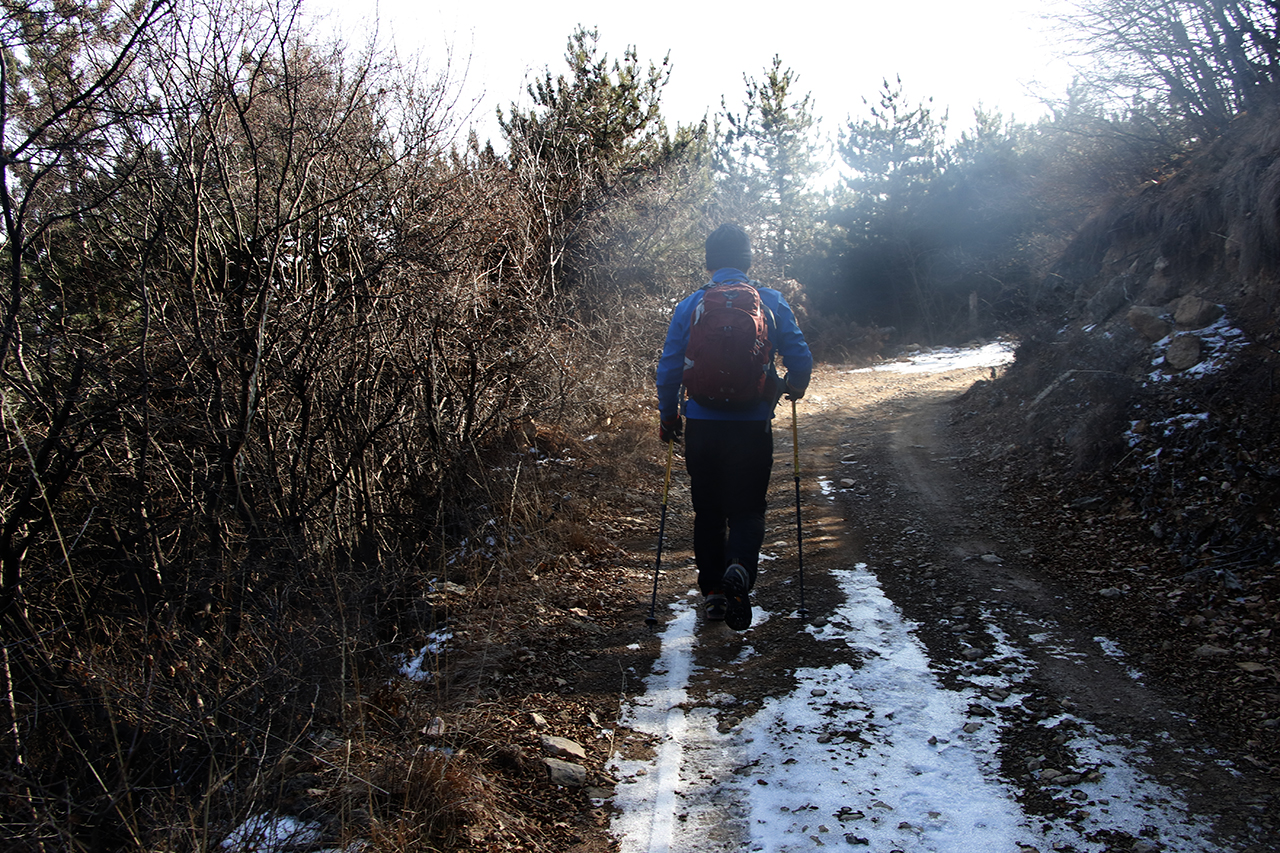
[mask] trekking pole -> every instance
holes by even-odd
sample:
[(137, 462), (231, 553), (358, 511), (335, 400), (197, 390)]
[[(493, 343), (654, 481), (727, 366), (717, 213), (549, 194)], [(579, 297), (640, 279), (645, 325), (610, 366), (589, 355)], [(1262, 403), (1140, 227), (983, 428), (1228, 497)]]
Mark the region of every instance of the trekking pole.
[(798, 613), (802, 621), (809, 614), (805, 606), (805, 596), (802, 542), (800, 472), (798, 448), (798, 438), (796, 400), (792, 398), (791, 403), (792, 414), (793, 464), (795, 485), (796, 503), (797, 553), (799, 576), (799, 600), (800, 604)]
[(674, 437), (668, 443), (668, 449), (663, 494), (661, 507), (660, 526), (657, 547), (657, 554), (653, 579), (653, 589), (651, 599), (651, 604), (645, 624), (652, 629), (659, 623), (655, 615), (657, 592), (667, 513), (669, 488), (671, 479), (671, 475), (674, 445)]

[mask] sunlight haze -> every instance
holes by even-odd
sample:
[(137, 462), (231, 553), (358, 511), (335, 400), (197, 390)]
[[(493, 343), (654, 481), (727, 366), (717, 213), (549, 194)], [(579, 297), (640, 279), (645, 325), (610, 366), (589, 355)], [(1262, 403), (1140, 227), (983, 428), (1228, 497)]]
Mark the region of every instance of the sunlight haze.
[[(740, 111), (745, 93), (744, 75), (762, 79), (775, 54), (798, 75), (797, 94), (811, 93), (822, 131), (832, 133), (849, 118), (867, 114), (863, 98), (874, 103), (884, 78), (900, 76), (910, 104), (932, 97), (937, 114), (947, 111), (952, 136), (969, 127), (978, 104), (1026, 122), (1047, 114), (1040, 97), (1061, 98), (1070, 80), (1069, 68), (1055, 57), (1044, 14), (1059, 4), (1032, 0), (993, 0), (972, 4), (922, 0), (836, 4), (803, 0), (757, 10), (663, 1), (641, 5), (574, 2), (449, 4), (384, 0), (377, 4), (334, 7), (331, 19), (350, 43), (362, 44), (379, 20), (379, 41), (393, 40), (401, 55), (417, 53), (432, 74), (449, 68), (451, 81), (463, 84), (461, 106), (474, 109), (472, 121), (482, 140), (498, 136), (494, 110), (524, 99), (524, 84), (547, 70), (559, 76), (566, 68), (563, 58), (569, 36), (578, 24), (598, 29), (601, 49), (613, 60), (634, 44), (642, 63), (660, 63), (668, 53), (673, 71), (663, 97), (663, 113), (670, 125), (694, 123), (720, 110), (722, 97), (730, 111)], [(324, 4), (312, 8), (323, 15)]]

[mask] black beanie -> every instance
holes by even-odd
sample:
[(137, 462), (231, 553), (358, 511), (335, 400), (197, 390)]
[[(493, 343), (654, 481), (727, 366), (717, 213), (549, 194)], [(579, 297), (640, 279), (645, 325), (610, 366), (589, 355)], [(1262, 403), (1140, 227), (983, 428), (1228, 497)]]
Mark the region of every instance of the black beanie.
[(744, 230), (736, 224), (723, 224), (707, 237), (705, 248), (706, 268), (712, 272), (724, 268), (732, 268), (745, 272), (750, 268), (752, 260), (750, 239)]

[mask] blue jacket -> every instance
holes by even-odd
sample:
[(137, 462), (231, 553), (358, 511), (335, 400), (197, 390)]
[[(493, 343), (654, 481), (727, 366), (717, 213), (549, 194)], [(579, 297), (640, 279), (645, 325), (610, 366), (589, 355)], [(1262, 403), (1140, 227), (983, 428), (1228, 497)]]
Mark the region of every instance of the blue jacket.
[[(656, 380), (660, 416), (663, 421), (672, 420), (680, 411), (684, 358), (689, 339), (691, 318), (705, 291), (699, 289), (678, 304), (671, 320), (663, 351), (658, 364)], [(788, 383), (797, 390), (805, 390), (810, 380), (813, 361), (811, 353), (789, 305), (777, 290), (758, 286), (762, 303), (772, 312), (777, 327), (769, 329), (774, 352), (781, 355)], [(685, 417), (696, 419), (735, 420), (768, 420), (774, 416), (775, 400), (765, 400), (752, 409), (741, 411), (726, 411), (707, 408), (692, 400), (685, 400)], [(727, 268), (716, 271), (712, 277), (713, 284), (728, 281), (751, 281), (745, 274), (735, 269)]]

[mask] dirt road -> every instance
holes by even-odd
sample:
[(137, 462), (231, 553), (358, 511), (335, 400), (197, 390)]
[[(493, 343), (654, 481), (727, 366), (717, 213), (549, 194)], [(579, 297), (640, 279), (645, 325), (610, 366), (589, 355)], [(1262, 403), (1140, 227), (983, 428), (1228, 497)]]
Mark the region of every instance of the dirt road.
[(1125, 649), (1079, 591), (1046, 583), (1033, 532), (1010, 521), (1012, 495), (996, 478), (965, 476), (959, 463), (984, 449), (954, 445), (945, 425), (952, 401), (990, 368), (914, 373), (822, 369), (799, 409), (804, 596), (809, 618), (801, 619), (790, 410), (780, 409), (769, 524), (754, 627), (740, 635), (700, 619), (693, 590), (687, 482), (680, 471), (673, 483), (660, 593), (662, 628), (649, 640), (657, 657), (640, 690), (625, 700), (622, 722), (632, 733), (621, 740), (610, 770), (617, 779), (612, 830), (622, 851), (868, 849), (878, 851), (1259, 851), (1280, 849), (1268, 808), (1275, 794), (1273, 782), (1216, 754), (1184, 699), (1153, 684), (1135, 663), (1143, 650)]

